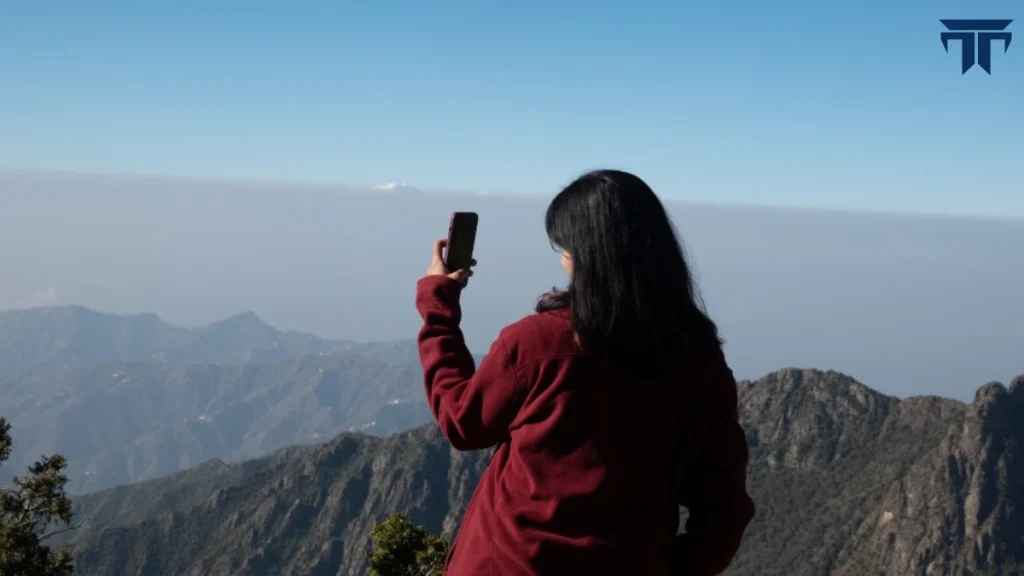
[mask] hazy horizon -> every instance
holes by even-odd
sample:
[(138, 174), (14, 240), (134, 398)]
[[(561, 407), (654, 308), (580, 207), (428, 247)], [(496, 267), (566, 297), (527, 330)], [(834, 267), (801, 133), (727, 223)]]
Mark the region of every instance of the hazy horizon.
[[(551, 198), (557, 190), (552, 188), (551, 194), (543, 194), (491, 189), (425, 188), (403, 181), (390, 180), (374, 183), (303, 179), (274, 179), (171, 174), (23, 168), (0, 165), (0, 178), (18, 179), (65, 180), (87, 179), (142, 183), (154, 181), (176, 182), (186, 186), (220, 185), (232, 187), (255, 186), (287, 193), (375, 193), (382, 194), (413, 193), (441, 194), (456, 196), (470, 195), (488, 197), (494, 196), (510, 199), (526, 199)], [(856, 208), (806, 204), (762, 203), (730, 201), (688, 200), (666, 196), (659, 190), (660, 199), (666, 204), (730, 208), (751, 208), (800, 212), (815, 214), (855, 214), (871, 216), (903, 217), (981, 222), (1024, 223), (1024, 215), (940, 211), (923, 209)], [(585, 171), (569, 172), (564, 184)]]
[[(249, 310), (279, 329), (307, 332), (331, 339), (386, 341), (414, 338), (420, 324), (412, 302), (415, 282), (427, 267), (431, 240), (445, 234), (449, 212), (472, 209), (482, 214), (477, 248), (478, 272), (463, 298), (465, 334), (472, 349), (483, 353), (500, 328), (530, 312), (538, 294), (566, 281), (543, 230), (544, 196), (427, 192), (410, 188), (369, 193), (352, 186), (219, 181), (154, 177), (10, 172), (0, 172), (0, 197), (8, 208), (0, 213), (1, 309), (73, 304), (112, 314), (155, 313), (169, 323), (191, 328)], [(665, 201), (688, 250), (709, 309), (727, 341), (728, 358), (740, 378), (753, 378), (787, 366), (840, 370), (884, 392), (897, 395), (936, 394), (968, 400), (980, 384), (994, 380), (1006, 382), (1023, 371), (1024, 329), (1024, 271), (1019, 250), (1024, 221), (685, 203)]]

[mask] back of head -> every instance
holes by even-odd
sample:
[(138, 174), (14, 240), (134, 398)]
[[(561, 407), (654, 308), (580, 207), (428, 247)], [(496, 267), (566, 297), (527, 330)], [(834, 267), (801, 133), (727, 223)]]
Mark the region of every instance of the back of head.
[(551, 243), (569, 254), (573, 264), (568, 289), (540, 302), (538, 310), (569, 307), (573, 327), (585, 349), (606, 359), (615, 368), (638, 378), (654, 378), (683, 366), (690, 351), (712, 349), (721, 345), (715, 325), (706, 315), (674, 228), (661, 202), (645, 182), (633, 174), (614, 170), (599, 170), (582, 175), (557, 195), (548, 208), (544, 223)]

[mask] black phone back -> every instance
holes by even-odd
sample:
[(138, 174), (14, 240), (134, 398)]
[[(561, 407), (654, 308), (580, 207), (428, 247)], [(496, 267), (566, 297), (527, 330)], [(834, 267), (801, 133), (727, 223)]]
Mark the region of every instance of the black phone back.
[(468, 270), (472, 259), (478, 220), (478, 214), (471, 212), (457, 212), (452, 215), (450, 223), (445, 264), (449, 271), (453, 272), (462, 269)]

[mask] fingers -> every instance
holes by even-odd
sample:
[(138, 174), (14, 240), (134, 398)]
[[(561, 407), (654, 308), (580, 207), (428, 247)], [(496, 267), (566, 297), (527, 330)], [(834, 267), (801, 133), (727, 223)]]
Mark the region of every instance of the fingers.
[(468, 270), (461, 269), (448, 275), (448, 277), (464, 285), (468, 282), (469, 278), (473, 275), (473, 270)]
[(459, 282), (465, 286), (468, 282), (469, 278), (474, 275), (474, 271), (471, 269), (474, 265), (475, 267), (477, 263), (475, 259), (471, 259), (471, 267), (470, 269), (461, 269), (449, 274), (449, 277)]

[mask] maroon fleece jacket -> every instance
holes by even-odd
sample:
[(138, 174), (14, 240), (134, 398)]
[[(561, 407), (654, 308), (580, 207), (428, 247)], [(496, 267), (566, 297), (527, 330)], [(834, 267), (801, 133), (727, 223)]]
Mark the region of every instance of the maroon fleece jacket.
[(575, 341), (567, 311), (535, 313), (503, 329), (477, 370), (460, 330), (460, 284), (444, 276), (429, 276), (418, 281), (416, 303), (424, 322), (418, 341), (429, 405), (444, 435), (456, 450), (497, 448), (471, 499), (446, 564), (446, 576), (629, 575), (669, 575), (669, 553), (678, 528), (679, 504), (690, 509), (685, 546), (692, 571), (701, 576), (723, 572), (736, 552), (745, 529), (755, 512), (746, 490), (747, 444), (738, 420), (736, 383), (719, 350), (690, 362), (687, 373), (669, 382), (637, 382), (618, 375), (600, 360), (581, 352)]

